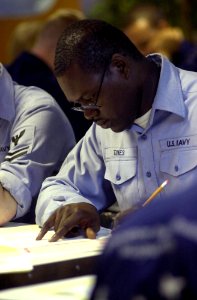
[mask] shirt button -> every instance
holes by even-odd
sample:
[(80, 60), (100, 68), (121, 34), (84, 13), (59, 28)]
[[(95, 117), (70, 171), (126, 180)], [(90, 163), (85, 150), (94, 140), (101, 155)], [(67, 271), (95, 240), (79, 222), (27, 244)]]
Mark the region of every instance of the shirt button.
[(148, 139), (147, 138), (147, 135), (145, 134), (144, 134), (140, 137), (144, 140)]
[(118, 182), (121, 178), (121, 176), (120, 175), (116, 175), (116, 179)]
[(151, 177), (151, 172), (149, 171), (147, 171), (146, 174), (147, 177)]
[(174, 168), (177, 173), (179, 169), (178, 165), (174, 165), (176, 166)]

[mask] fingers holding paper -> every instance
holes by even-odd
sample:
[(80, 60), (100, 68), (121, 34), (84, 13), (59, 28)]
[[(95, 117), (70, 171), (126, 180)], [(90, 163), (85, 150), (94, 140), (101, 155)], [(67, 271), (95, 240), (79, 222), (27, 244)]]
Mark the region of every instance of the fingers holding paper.
[(84, 236), (88, 238), (96, 238), (96, 233), (100, 228), (100, 222), (99, 215), (96, 209), (93, 205), (86, 203), (79, 203), (75, 204), (69, 204), (59, 208), (53, 213), (45, 223), (42, 228), (36, 240), (41, 240), (50, 229), (54, 228), (55, 233), (50, 240), (52, 242), (56, 241), (63, 237), (67, 237), (79, 235), (83, 233)]

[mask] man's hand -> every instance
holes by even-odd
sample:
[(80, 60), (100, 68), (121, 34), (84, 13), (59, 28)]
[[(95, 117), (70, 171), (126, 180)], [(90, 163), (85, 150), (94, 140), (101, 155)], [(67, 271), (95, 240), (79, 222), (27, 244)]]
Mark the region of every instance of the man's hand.
[(133, 206), (133, 208), (128, 209), (121, 212), (117, 213), (114, 219), (113, 226), (114, 229), (118, 227), (123, 220), (128, 214), (132, 214), (136, 212), (140, 207), (136, 205), (137, 206)]
[(83, 232), (84, 236), (91, 239), (96, 238), (96, 233), (100, 228), (100, 222), (99, 215), (96, 209), (93, 205), (86, 203), (79, 203), (75, 204), (69, 204), (59, 208), (54, 212), (44, 224), (36, 240), (42, 239), (47, 232), (54, 227), (55, 233), (50, 240), (52, 242), (56, 241), (61, 238), (67, 236), (67, 237), (73, 234), (81, 234), (81, 230)]
[(0, 186), (0, 226), (3, 225), (13, 219), (16, 214), (17, 210), (17, 203), (16, 201), (8, 191), (2, 187), (1, 183)]

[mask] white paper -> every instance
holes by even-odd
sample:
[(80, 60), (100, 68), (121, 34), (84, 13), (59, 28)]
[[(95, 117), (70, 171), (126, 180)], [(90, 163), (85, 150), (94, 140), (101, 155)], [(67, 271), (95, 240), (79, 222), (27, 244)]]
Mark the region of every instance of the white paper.
[[(36, 225), (25, 225), (21, 226), (10, 227), (10, 226), (0, 228), (0, 253), (3, 253), (2, 259), (0, 259), (0, 273), (32, 270), (33, 266), (55, 262), (63, 261), (90, 256), (98, 255), (102, 250), (110, 234), (110, 230), (105, 228), (101, 228), (96, 239), (88, 239), (80, 237), (66, 239), (68, 238), (62, 239), (56, 242), (51, 242), (47, 241), (54, 235), (54, 231), (49, 231), (42, 240), (38, 241), (36, 239), (41, 229)], [(5, 252), (5, 247), (10, 247), (10, 251)]]

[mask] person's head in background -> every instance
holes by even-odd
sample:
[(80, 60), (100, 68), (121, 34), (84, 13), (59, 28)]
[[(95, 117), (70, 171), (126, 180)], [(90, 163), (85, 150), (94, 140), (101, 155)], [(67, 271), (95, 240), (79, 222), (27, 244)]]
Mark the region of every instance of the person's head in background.
[(56, 46), (58, 39), (66, 27), (75, 22), (81, 20), (85, 18), (84, 14), (80, 11), (75, 9), (59, 9), (49, 16), (48, 18), (43, 25), (42, 29), (39, 33), (31, 50), (31, 54), (32, 53), (37, 56), (41, 59), (52, 69), (53, 69), (54, 59)]
[(14, 29), (9, 39), (8, 45), (7, 49), (9, 57), (9, 61), (14, 61), (14, 60), (21, 52), (25, 51), (29, 51), (31, 50), (40, 31), (44, 22), (37, 20), (34, 21), (24, 21), (19, 23)]
[(8, 44), (9, 59), (12, 63), (22, 52), (26, 51), (30, 52), (38, 57), (46, 63), (49, 67), (53, 69), (53, 63), (55, 50), (57, 41), (59, 37), (63, 31), (66, 27), (74, 22), (86, 18), (82, 11), (75, 9), (66, 9), (62, 8), (55, 11), (51, 14), (45, 19), (41, 21), (37, 20), (32, 21), (32, 20), (21, 22), (17, 25), (10, 37)]
[(133, 7), (128, 13), (126, 17), (122, 28), (126, 35), (131, 39), (141, 52), (145, 55), (155, 52), (159, 52), (165, 55), (170, 59), (174, 52), (176, 52), (184, 38), (183, 31), (179, 28), (170, 26), (169, 22), (163, 12), (158, 6), (151, 4), (141, 4)]

